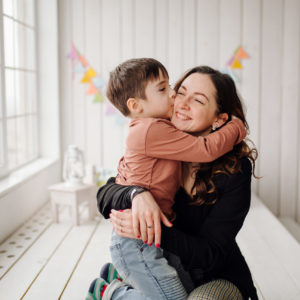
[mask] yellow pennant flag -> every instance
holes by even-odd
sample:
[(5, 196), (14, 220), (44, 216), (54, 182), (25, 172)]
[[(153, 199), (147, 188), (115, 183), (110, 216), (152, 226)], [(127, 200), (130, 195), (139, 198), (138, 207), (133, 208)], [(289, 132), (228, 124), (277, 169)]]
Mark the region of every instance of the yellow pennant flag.
[(231, 66), (232, 69), (243, 69), (243, 67), (240, 62), (237, 58), (235, 58)]
[(81, 80), (81, 83), (91, 83), (91, 79), (87, 74), (86, 72), (84, 76)]
[(89, 68), (86, 72), (84, 76), (81, 81), (81, 83), (91, 83), (91, 79), (97, 75), (97, 73), (93, 70), (95, 69)]
[(96, 76), (97, 74), (93, 68), (89, 68), (86, 73), (90, 78), (92, 78)]

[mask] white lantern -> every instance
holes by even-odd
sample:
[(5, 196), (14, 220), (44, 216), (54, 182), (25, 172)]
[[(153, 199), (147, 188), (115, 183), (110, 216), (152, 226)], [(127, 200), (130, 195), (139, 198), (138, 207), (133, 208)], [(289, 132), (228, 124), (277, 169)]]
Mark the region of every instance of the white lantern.
[(65, 153), (64, 157), (63, 178), (69, 185), (74, 185), (72, 186), (81, 185), (82, 181), (85, 174), (84, 169), (84, 160), (82, 151), (75, 145), (69, 145), (66, 152)]

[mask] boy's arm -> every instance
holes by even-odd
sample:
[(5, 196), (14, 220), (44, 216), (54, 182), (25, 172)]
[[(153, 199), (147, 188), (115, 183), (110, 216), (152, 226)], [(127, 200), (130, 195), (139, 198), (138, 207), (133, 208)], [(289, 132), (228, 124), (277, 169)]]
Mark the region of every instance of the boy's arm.
[(239, 119), (235, 118), (222, 127), (217, 131), (205, 137), (200, 136), (196, 137), (177, 129), (177, 128), (162, 120), (159, 122), (154, 122), (149, 128), (147, 134), (145, 147), (147, 156), (173, 160), (192, 162), (211, 162), (233, 149), (234, 145), (238, 144), (245, 138), (247, 133), (243, 122)]
[(131, 201), (130, 197), (132, 190), (136, 188), (136, 186), (127, 186), (119, 185), (115, 183), (115, 178), (111, 177), (106, 184), (100, 187), (97, 193), (97, 206), (100, 213), (107, 219), (112, 209), (119, 210), (124, 209), (131, 208)]

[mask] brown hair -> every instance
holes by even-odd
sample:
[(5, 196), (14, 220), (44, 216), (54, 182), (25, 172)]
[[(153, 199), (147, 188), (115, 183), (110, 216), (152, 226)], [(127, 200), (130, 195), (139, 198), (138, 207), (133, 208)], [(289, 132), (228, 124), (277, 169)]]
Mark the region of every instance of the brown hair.
[(110, 74), (109, 81), (107, 87), (106, 94), (108, 98), (111, 102), (124, 116), (128, 116), (130, 112), (127, 106), (127, 99), (137, 97), (144, 99), (146, 98), (145, 93), (145, 89), (148, 82), (159, 77), (159, 71), (161, 71), (164, 76), (168, 77), (168, 73), (165, 67), (158, 61), (154, 59), (150, 58), (139, 58), (135, 59), (131, 59), (124, 62), (117, 66)]
[[(251, 148), (244, 140), (242, 142), (234, 146), (233, 150), (212, 162), (208, 163), (201, 163), (194, 169), (195, 175), (195, 181), (192, 190), (196, 188), (196, 195), (190, 205), (213, 204), (217, 201), (218, 194), (213, 181), (214, 176), (219, 173), (223, 173), (231, 175), (241, 171), (241, 158), (247, 157), (252, 164), (254, 177), (258, 178), (255, 174), (255, 161), (258, 155), (256, 147)], [(188, 71), (176, 82), (174, 89), (177, 92), (184, 80), (192, 74), (195, 73), (205, 74), (209, 76), (213, 83), (217, 91), (216, 100), (218, 109), (217, 114), (223, 113), (227, 113), (229, 117), (233, 115), (239, 118), (244, 124), (247, 130), (249, 131), (249, 127), (246, 120), (241, 100), (237, 92), (235, 84), (231, 77), (207, 66), (199, 66)], [(213, 192), (215, 196), (213, 200), (208, 200)]]

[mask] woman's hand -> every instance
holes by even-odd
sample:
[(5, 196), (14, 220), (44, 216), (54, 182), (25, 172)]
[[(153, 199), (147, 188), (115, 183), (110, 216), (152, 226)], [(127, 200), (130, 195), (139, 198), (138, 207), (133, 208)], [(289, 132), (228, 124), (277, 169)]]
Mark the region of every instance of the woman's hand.
[(150, 192), (146, 191), (137, 195), (136, 195), (132, 201), (132, 219), (133, 231), (135, 235), (135, 238), (140, 238), (151, 246), (155, 238), (155, 246), (158, 247), (160, 246), (161, 236), (161, 220), (165, 226), (170, 227), (173, 225), (169, 222), (167, 218), (160, 209)]
[(119, 210), (121, 211), (114, 210), (112, 208), (110, 216), (110, 220), (113, 226), (115, 232), (122, 237), (131, 238), (136, 238), (136, 237), (133, 231), (132, 220), (132, 216), (131, 209), (127, 209), (123, 211)]

